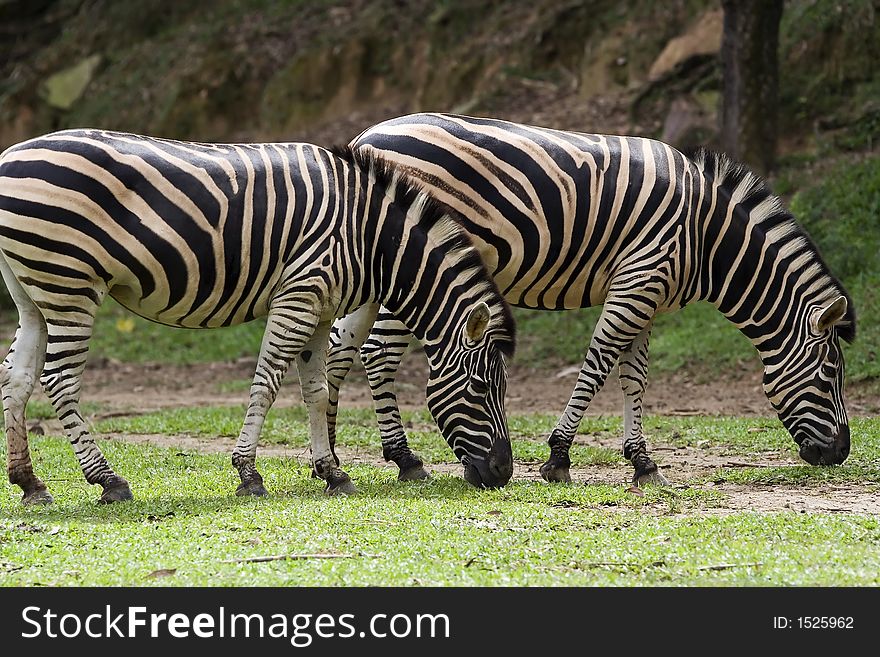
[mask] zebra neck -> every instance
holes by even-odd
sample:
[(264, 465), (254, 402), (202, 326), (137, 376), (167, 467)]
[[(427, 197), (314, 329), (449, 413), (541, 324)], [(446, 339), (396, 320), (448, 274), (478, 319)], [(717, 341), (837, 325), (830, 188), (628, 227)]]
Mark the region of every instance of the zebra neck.
[(427, 353), (433, 352), (436, 346), (447, 340), (454, 327), (449, 314), (450, 309), (458, 306), (450, 294), (453, 288), (463, 289), (458, 273), (448, 260), (429, 244), (426, 233), (417, 226), (411, 224), (400, 226), (402, 232), (388, 239), (383, 239), (376, 265), (379, 297), (383, 306), (397, 317), (424, 346)]
[(452, 219), (442, 218), (435, 221), (425, 221), (418, 211), (395, 212), (392, 205), (377, 235), (373, 270), (377, 296), (382, 305), (399, 319), (422, 344), (429, 359), (442, 359), (442, 350), (458, 342), (469, 311), (480, 301), (486, 301), (494, 313), (498, 294), (492, 295), (488, 275), (482, 270), (478, 254), (461, 235), (461, 231)]
[(702, 294), (698, 297), (712, 304), (752, 342), (766, 363), (783, 347), (786, 340), (795, 333), (810, 305), (824, 295), (820, 279), (825, 275), (816, 266), (810, 253), (791, 249), (785, 239), (764, 230), (762, 226), (750, 221), (737, 210), (729, 218), (720, 213), (709, 220), (706, 235), (715, 235), (714, 239), (705, 241), (701, 280)]

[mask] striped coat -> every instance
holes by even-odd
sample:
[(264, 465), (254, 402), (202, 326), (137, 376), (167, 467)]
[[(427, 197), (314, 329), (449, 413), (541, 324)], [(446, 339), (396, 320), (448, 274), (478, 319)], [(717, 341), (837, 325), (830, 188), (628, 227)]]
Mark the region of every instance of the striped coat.
[[(432, 371), (428, 392), (431, 408), (445, 437), (465, 465), (466, 478), (478, 485), (503, 485), (511, 475), (511, 458), (503, 407), (505, 360), (513, 351), (513, 324), (505, 304), (465, 234), (443, 209), (371, 156), (344, 150), (336, 153), (308, 144), (200, 144), (94, 130), (73, 130), (46, 135), (7, 149), (0, 158), (0, 269), (19, 311), (19, 329), (0, 374), (3, 391), (10, 481), (23, 488), (26, 501), (51, 501), (44, 483), (33, 473), (24, 430), (24, 407), (38, 377), (66, 429), (88, 482), (104, 486), (104, 502), (130, 498), (129, 484), (112, 470), (90, 435), (79, 410), (80, 381), (96, 311), (107, 295), (141, 316), (171, 326), (199, 329), (229, 326), (266, 316), (267, 324), (244, 425), (232, 457), (242, 481), (238, 494), (265, 494), (255, 463), (257, 437), (289, 364), (296, 359), (304, 398), (309, 408), (313, 466), (332, 491), (350, 492), (354, 488), (329, 451), (327, 423), (326, 344), (332, 320), (356, 310), (367, 319), (383, 304), (426, 344)], [(475, 375), (489, 382), (484, 396), (450, 395), (449, 390), (463, 390)]]
[[(810, 463), (840, 463), (849, 451), (849, 428), (843, 398), (843, 361), (838, 339), (852, 340), (855, 326), (852, 302), (793, 218), (755, 175), (721, 155), (702, 151), (689, 158), (663, 142), (644, 138), (565, 132), (491, 119), (427, 113), (398, 117), (369, 128), (351, 142), (360, 151), (382, 156), (448, 206), (457, 211), (508, 303), (525, 308), (557, 310), (604, 305), (572, 396), (549, 440), (552, 454), (541, 471), (549, 481), (569, 479), (569, 446), (589, 403), (617, 362), (624, 396), (624, 454), (634, 465), (634, 482), (665, 481), (648, 455), (642, 429), (642, 406), (647, 377), (648, 341), (655, 316), (700, 300), (711, 302), (752, 341), (764, 362), (764, 392)], [(386, 456), (411, 467), (414, 459), (398, 421), (391, 388), (402, 348), (409, 340), (405, 330), (387, 316), (383, 316), (360, 351), (375, 395)], [(330, 426), (335, 418), (335, 392), (359, 346), (333, 333)]]

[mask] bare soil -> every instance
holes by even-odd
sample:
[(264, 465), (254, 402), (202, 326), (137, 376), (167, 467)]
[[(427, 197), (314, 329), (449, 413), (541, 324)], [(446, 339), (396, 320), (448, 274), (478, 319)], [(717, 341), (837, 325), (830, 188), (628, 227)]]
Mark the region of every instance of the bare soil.
[[(256, 364), (249, 358), (232, 362), (194, 365), (93, 363), (84, 376), (82, 400), (101, 404), (96, 418), (139, 413), (164, 408), (246, 403), (248, 381)], [(722, 494), (725, 503), (695, 512), (716, 514), (742, 510), (880, 514), (880, 487), (876, 483), (860, 482), (804, 486), (735, 484), (716, 477), (704, 486)], [(675, 416), (708, 415), (771, 416), (772, 411), (760, 387), (760, 372), (745, 372), (710, 381), (707, 376), (655, 375), (650, 382), (645, 404), (646, 414)], [(712, 476), (719, 468), (762, 467), (800, 464), (790, 453), (762, 454), (750, 459), (731, 455), (722, 447), (650, 446), (650, 450), (674, 489), (687, 488), (685, 481)], [(507, 412), (561, 413), (577, 377), (577, 365), (551, 372), (512, 367), (508, 378)], [(231, 453), (234, 439), (185, 436), (115, 434), (109, 437), (136, 443), (150, 443), (198, 451)], [(397, 383), (402, 408), (424, 408), (424, 387), (428, 373), (422, 355), (412, 353), (406, 358)], [(572, 468), (575, 483), (628, 485), (632, 472), (628, 464)], [(341, 406), (370, 407), (371, 399), (363, 371), (353, 370), (341, 392)], [(614, 376), (593, 401), (588, 416), (619, 414), (622, 410), (622, 397)], [(855, 387), (848, 396), (852, 416), (880, 414), (880, 398), (867, 387)], [(378, 447), (374, 450), (340, 448), (340, 457), (347, 462), (394, 468), (380, 457)], [(264, 444), (260, 448), (260, 455), (288, 457), (308, 467), (308, 448)], [(290, 373), (276, 404), (286, 406), (302, 403), (295, 371)], [(513, 479), (540, 480), (539, 462), (517, 462)], [(578, 442), (619, 449), (618, 439), (595, 436), (578, 436)], [(427, 465), (428, 471), (461, 475), (461, 467), (454, 463)], [(664, 503), (648, 510), (668, 514), (672, 507)], [(60, 430), (58, 422), (46, 422), (47, 430)], [(543, 442), (544, 435), (533, 438)]]

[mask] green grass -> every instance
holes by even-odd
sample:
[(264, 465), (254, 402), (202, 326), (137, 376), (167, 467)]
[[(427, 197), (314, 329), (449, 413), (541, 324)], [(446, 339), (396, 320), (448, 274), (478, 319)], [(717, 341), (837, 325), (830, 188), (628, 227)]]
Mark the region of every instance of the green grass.
[[(236, 406), (181, 408), (159, 411), (131, 417), (114, 417), (96, 422), (94, 428), (97, 433), (119, 433), (238, 437), (245, 412), (245, 405)], [(543, 462), (546, 458), (546, 438), (556, 421), (549, 415), (512, 416), (509, 425), (513, 441), (514, 457), (521, 462)], [(304, 406), (271, 409), (261, 434), (260, 442), (306, 448), (309, 443), (307, 411)], [(375, 413), (370, 409), (341, 409), (338, 424), (338, 441), (340, 445), (377, 456), (381, 456), (381, 444), (376, 426)], [(431, 417), (427, 411), (403, 411), (402, 418), (407, 429), (410, 446), (429, 463), (443, 463), (450, 459), (451, 451), (438, 433)], [(575, 444), (570, 452), (574, 466), (617, 463), (623, 458), (615, 451), (603, 447)], [(611, 421), (607, 430), (601, 429), (602, 423), (585, 423), (583, 431), (614, 431), (619, 422)]]
[[(93, 501), (98, 492), (84, 482), (63, 438), (33, 437), (37, 471), (46, 475), (57, 502), (48, 508), (23, 508), (10, 485), (0, 497), (0, 586), (58, 585), (211, 586), (240, 585), (425, 585), (724, 586), (757, 585), (859, 586), (880, 584), (880, 522), (876, 516), (782, 512), (705, 514), (698, 511), (725, 505), (719, 494), (694, 488), (676, 490), (648, 487), (643, 498), (627, 492), (626, 485), (554, 485), (517, 481), (498, 491), (477, 491), (456, 476), (436, 476), (428, 482), (398, 483), (391, 468), (348, 467), (361, 492), (347, 499), (327, 498), (302, 461), (276, 458), (259, 459), (271, 496), (264, 499), (241, 499), (232, 494), (238, 479), (225, 454), (206, 454), (108, 441), (101, 444), (112, 464), (131, 481), (137, 499), (131, 503), (100, 506)], [(270, 555), (317, 553), (348, 555), (341, 558), (242, 563), (237, 560)], [(871, 450), (875, 459), (879, 448), (877, 421), (870, 420)], [(152, 578), (149, 574), (160, 569), (176, 569), (170, 577)], [(737, 423), (721, 439), (739, 440)], [(758, 440), (765, 448), (775, 448), (775, 440)]]
[[(47, 401), (36, 399), (32, 399), (27, 403), (26, 415), (29, 420), (40, 420), (55, 419), (57, 416), (51, 404)], [(90, 416), (100, 411), (104, 406), (99, 403), (89, 401), (80, 403), (80, 410), (84, 416)]]
[[(643, 497), (628, 493), (626, 482), (556, 485), (518, 480), (498, 491), (477, 491), (456, 476), (436, 475), (429, 482), (397, 483), (393, 467), (347, 466), (360, 491), (346, 499), (326, 498), (303, 459), (259, 458), (260, 467), (272, 496), (266, 499), (240, 499), (232, 494), (238, 481), (228, 456), (102, 440), (107, 459), (130, 480), (137, 499), (133, 503), (99, 506), (94, 501), (98, 491), (84, 482), (64, 438), (32, 436), (35, 466), (51, 487), (57, 502), (49, 508), (21, 508), (17, 489), (8, 485), (0, 499), (0, 585), (385, 585), (682, 585), (864, 586), (880, 584), (880, 522), (876, 516), (831, 514), (704, 512), (726, 506), (723, 495), (700, 487), (707, 481), (809, 487), (829, 482), (858, 484), (880, 490), (880, 420), (853, 419), (853, 453), (841, 467), (724, 468), (671, 489), (647, 487)], [(723, 447), (727, 454), (753, 456), (794, 455), (794, 444), (777, 421), (765, 418), (685, 418), (647, 418), (646, 431), (651, 446)], [(95, 423), (97, 432), (161, 433), (169, 435), (236, 436), (243, 416), (242, 406), (169, 410), (128, 418), (112, 418)], [(622, 464), (618, 452), (591, 443), (619, 435), (619, 418), (586, 418), (573, 453), (576, 466)], [(546, 456), (545, 438), (556, 418), (547, 414), (514, 415), (509, 422), (518, 463), (540, 461)], [(306, 446), (306, 416), (303, 408), (272, 409), (263, 434), (264, 441)], [(415, 447), (435, 462), (451, 462), (452, 456), (424, 412), (404, 413)], [(340, 443), (380, 451), (371, 410), (353, 410), (341, 414)], [(268, 555), (335, 553), (346, 557), (243, 563), (236, 560)], [(152, 578), (147, 576), (158, 569), (176, 569), (172, 577)]]
[[(797, 458), (797, 446), (778, 420), (770, 418), (749, 418), (673, 417), (647, 416), (644, 426), (649, 446), (724, 447), (726, 453), (738, 457), (785, 455)], [(880, 421), (854, 417), (851, 421), (852, 453), (845, 465), (837, 468), (787, 467), (778, 470), (751, 468), (733, 470), (727, 480), (748, 483), (765, 478), (780, 483), (793, 483), (837, 481), (870, 481), (880, 483)], [(237, 437), (244, 417), (245, 406), (227, 406), (169, 409), (132, 417), (115, 417), (97, 422), (94, 427), (97, 434), (116, 433)], [(624, 463), (619, 450), (588, 443), (616, 439), (623, 433), (620, 417), (586, 417), (579, 428), (579, 438), (572, 447), (571, 455), (573, 467)], [(547, 457), (546, 439), (558, 420), (555, 415), (537, 413), (511, 415), (509, 425), (515, 459), (522, 463), (542, 463)], [(308, 414), (303, 406), (271, 409), (261, 435), (261, 442), (308, 448)], [(340, 412), (337, 443), (348, 448), (357, 448), (360, 453), (381, 455), (380, 441), (372, 409), (344, 409)], [(429, 463), (448, 463), (453, 456), (426, 411), (404, 411), (402, 415), (411, 447)], [(654, 457), (662, 465), (662, 452)]]

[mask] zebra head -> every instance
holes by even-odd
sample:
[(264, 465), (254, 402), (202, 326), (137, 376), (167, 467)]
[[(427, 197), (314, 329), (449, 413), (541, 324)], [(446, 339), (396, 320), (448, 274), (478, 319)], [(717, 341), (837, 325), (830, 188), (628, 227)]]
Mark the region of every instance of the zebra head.
[(493, 317), (489, 306), (481, 300), (467, 315), (458, 332), (458, 337), (440, 358), (432, 359), (429, 354), (430, 372), (426, 395), (427, 404), (443, 435), (464, 467), (464, 478), (473, 486), (491, 488), (504, 486), (512, 476), (513, 460), (505, 413), (506, 373), (505, 359), (513, 354), (512, 321), (505, 306), (494, 311), (504, 317)]
[(839, 296), (832, 301), (808, 307), (801, 328), (800, 334), (778, 367), (771, 369), (765, 366), (763, 388), (780, 419), (800, 447), (799, 453), (802, 459), (813, 465), (831, 465), (843, 463), (850, 450), (850, 433), (844, 401), (844, 360), (839, 341), (841, 337), (848, 342), (853, 341), (855, 328), (853, 317), (846, 296)]

